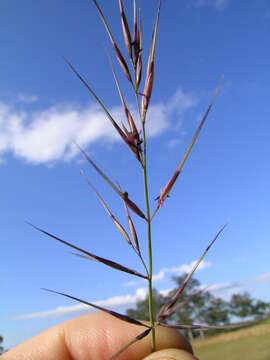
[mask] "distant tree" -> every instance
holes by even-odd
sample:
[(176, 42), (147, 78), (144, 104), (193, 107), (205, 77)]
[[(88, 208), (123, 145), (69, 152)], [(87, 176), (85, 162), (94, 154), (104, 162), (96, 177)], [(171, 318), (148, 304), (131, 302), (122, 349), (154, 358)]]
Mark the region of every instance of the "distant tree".
[(204, 320), (206, 324), (213, 325), (222, 325), (230, 323), (230, 319), (229, 304), (222, 299), (220, 298), (216, 298), (212, 297), (209, 302), (208, 304), (203, 311), (202, 317)]
[[(149, 321), (148, 302), (148, 297), (145, 298), (145, 299), (136, 303), (136, 308), (134, 309), (128, 309), (126, 312), (128, 316), (138, 319), (145, 320)], [(155, 317), (157, 313), (161, 307), (165, 304), (166, 299), (167, 298), (163, 296), (155, 289), (153, 289), (153, 295), (152, 293), (153, 299), (153, 309), (154, 315)]]
[[(191, 280), (182, 294), (181, 299), (179, 302), (180, 305), (176, 312), (174, 316), (174, 320), (178, 321), (179, 323), (188, 324), (192, 322), (194, 318), (193, 313), (196, 304), (196, 308), (202, 307), (205, 301), (202, 299), (202, 295), (196, 294), (200, 283), (197, 279), (191, 279)], [(127, 309), (127, 315), (137, 318), (142, 319), (149, 320), (148, 309), (148, 298), (144, 299), (144, 300), (137, 302), (135, 309)], [(175, 289), (166, 296), (161, 295), (157, 290), (153, 291), (154, 314), (156, 315), (158, 310), (165, 304), (174, 293)], [(183, 283), (186, 276), (187, 275), (183, 275), (178, 277), (173, 278), (178, 286)], [(207, 296), (205, 293), (203, 297)]]
[[(174, 317), (174, 321), (184, 324), (190, 324), (194, 323), (212, 325), (222, 325), (228, 323), (230, 320), (228, 304), (223, 299), (214, 297), (209, 291), (202, 289), (201, 285), (198, 279), (193, 278), (188, 285), (183, 293), (177, 310)], [(187, 330), (187, 334), (190, 340), (197, 336), (204, 337), (204, 332), (201, 330), (193, 332)], [(178, 285), (182, 284), (187, 274), (174, 278)]]
[[(211, 296), (209, 292), (201, 290), (199, 280), (192, 278), (182, 293), (181, 299), (178, 301), (178, 305), (177, 309), (175, 313), (171, 318), (175, 323), (188, 325), (195, 323), (199, 323), (203, 321), (200, 316), (206, 304)], [(191, 342), (194, 338), (200, 334), (201, 337), (205, 337), (203, 332), (194, 332), (190, 330), (182, 331), (186, 337), (188, 337)], [(183, 283), (187, 275), (188, 274), (184, 274), (173, 279), (176, 283), (178, 287)], [(169, 298), (174, 294), (175, 290), (174, 290), (169, 294)]]
[(254, 313), (252, 314), (256, 319), (260, 319), (264, 317), (270, 313), (270, 303), (265, 302), (261, 300), (256, 300), (258, 301), (254, 302), (252, 312)]
[[(175, 323), (188, 325), (193, 324), (220, 325), (230, 324), (231, 316), (235, 316), (242, 319), (249, 317), (261, 318), (270, 313), (270, 304), (264, 302), (260, 300), (255, 301), (247, 292), (240, 294), (234, 294), (231, 298), (230, 302), (227, 302), (221, 298), (214, 297), (209, 291), (203, 290), (199, 280), (195, 278), (191, 278), (176, 305), (176, 311), (168, 321), (172, 321)], [(127, 309), (127, 315), (134, 318), (145, 320), (149, 320), (148, 307), (148, 298), (136, 303), (136, 309)], [(153, 291), (153, 303), (154, 315), (156, 316), (158, 310), (172, 297), (176, 290), (175, 288), (166, 296), (162, 295), (156, 290)], [(197, 336), (204, 337), (204, 331), (182, 331), (191, 340)], [(182, 285), (187, 275), (185, 274), (173, 278), (177, 285), (177, 288)], [(213, 334), (216, 332), (213, 330), (208, 334)]]
[[(183, 292), (180, 300), (179, 301), (177, 310), (173, 318), (177, 323), (184, 324), (191, 324), (196, 322), (203, 310), (211, 299), (212, 295), (208, 292), (201, 289), (199, 280), (192, 278), (188, 284)], [(183, 275), (173, 278), (179, 287), (184, 281), (187, 275), (183, 273)], [(174, 289), (169, 295), (169, 297), (172, 296), (175, 291)]]
[(236, 294), (232, 295), (230, 303), (230, 311), (232, 315), (242, 318), (242, 319), (248, 317), (253, 316), (254, 312), (253, 304), (253, 300), (248, 292), (244, 292), (243, 294)]
[[(227, 308), (227, 304), (221, 299), (217, 299), (207, 291), (204, 291), (201, 287), (199, 280), (192, 278), (184, 290), (180, 299), (177, 304), (177, 308), (174, 314), (169, 320), (181, 324), (186, 324), (186, 325), (195, 323), (214, 324), (216, 323), (221, 324), (229, 322), (229, 312)], [(135, 309), (128, 309), (126, 314), (134, 318), (149, 320), (148, 309), (148, 297), (146, 299), (138, 302)], [(157, 312), (171, 297), (175, 293), (176, 289), (173, 289), (167, 296), (163, 296), (155, 290), (154, 293), (154, 314), (156, 315)], [(184, 334), (189, 337), (190, 340), (199, 335), (204, 336), (203, 332), (184, 331)], [(185, 274), (173, 278), (177, 285), (178, 288), (183, 283), (187, 275)]]
[(3, 342), (3, 338), (0, 334), (0, 356), (4, 351), (3, 345), (2, 347), (1, 345)]
[(265, 302), (261, 300), (257, 300), (253, 299), (249, 293), (247, 292), (246, 292), (242, 294), (235, 294), (231, 297), (230, 306), (230, 311), (232, 315), (239, 317), (243, 319), (247, 317), (258, 319), (260, 319), (270, 314), (270, 303)]

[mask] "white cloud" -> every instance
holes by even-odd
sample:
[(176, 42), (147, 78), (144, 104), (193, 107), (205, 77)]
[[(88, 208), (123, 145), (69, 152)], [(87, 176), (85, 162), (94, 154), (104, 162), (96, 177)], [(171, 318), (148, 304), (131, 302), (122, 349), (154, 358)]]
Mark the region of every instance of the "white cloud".
[(229, 0), (192, 0), (192, 5), (193, 5), (197, 7), (208, 6), (213, 7), (219, 10), (223, 10), (224, 9), (228, 6), (229, 2)]
[[(139, 287), (134, 294), (130, 294), (112, 297), (107, 299), (95, 302), (94, 303), (103, 307), (113, 308), (114, 309), (123, 308), (134, 305), (137, 302), (144, 299), (147, 295), (147, 287)], [(83, 304), (75, 304), (77, 305), (65, 306), (60, 306), (55, 309), (44, 311), (20, 315), (14, 317), (14, 320), (23, 320), (41, 318), (58, 317), (80, 312), (87, 310), (94, 310)], [(197, 261), (192, 261), (191, 263), (182, 265), (177, 267), (166, 268), (162, 269), (158, 274), (153, 275), (153, 282), (156, 282), (160, 280), (164, 279), (167, 274), (171, 274), (180, 275), (191, 270), (194, 265)], [(198, 270), (206, 268), (212, 264), (202, 261), (201, 265), (199, 266)], [(138, 282), (133, 281), (124, 284), (126, 286), (134, 286), (138, 285)], [(166, 295), (173, 289), (167, 289), (159, 291), (161, 294)]]
[[(153, 282), (159, 281), (164, 279), (166, 275), (175, 275), (177, 276), (181, 275), (185, 273), (189, 273), (193, 268), (197, 262), (197, 260), (195, 260), (187, 264), (181, 264), (183, 265), (177, 267), (165, 268), (161, 270), (157, 274), (153, 275)], [(202, 270), (211, 266), (211, 263), (203, 260), (198, 267), (197, 270)]]
[(60, 306), (54, 309), (50, 310), (43, 311), (24, 314), (13, 317), (12, 321), (13, 320), (26, 320), (35, 319), (50, 318), (59, 317), (67, 315), (74, 313), (78, 313), (86, 310), (87, 306), (83, 304), (77, 304), (79, 305), (67, 306)]
[(227, 299), (229, 299), (231, 295), (245, 291), (249, 291), (253, 288), (259, 285), (264, 284), (270, 283), (270, 273), (266, 272), (256, 277), (250, 278), (245, 281), (241, 282), (227, 282), (212, 284), (208, 286), (202, 285), (202, 289), (204, 286), (208, 290), (212, 292), (216, 295), (221, 296)]
[(26, 103), (34, 103), (38, 101), (40, 99), (35, 95), (33, 95), (20, 93), (18, 94), (17, 95), (17, 99), (19, 102)]
[[(197, 262), (197, 260), (195, 260), (187, 264), (183, 264), (179, 266), (175, 267), (165, 268), (161, 269), (158, 273), (153, 275), (152, 280), (153, 282), (157, 282), (165, 279), (167, 275), (171, 276), (173, 275), (177, 276), (181, 275), (185, 273), (189, 273)], [(205, 269), (211, 266), (211, 263), (203, 260), (197, 269), (198, 270), (196, 271)], [(123, 286), (128, 287), (135, 286), (139, 286), (137, 285), (141, 282), (135, 281), (124, 282)]]
[[(54, 309), (45, 311), (31, 313), (15, 316), (12, 320), (22, 320), (35, 319), (46, 318), (59, 317), (88, 310), (89, 311), (94, 311), (94, 309), (86, 305), (82, 304), (75, 304), (77, 305), (65, 306), (60, 306)], [(93, 302), (93, 303), (102, 307), (111, 308), (115, 309), (133, 305), (138, 301), (144, 300), (147, 295), (147, 288), (138, 288), (134, 295), (128, 294), (127, 295), (115, 296), (104, 300)]]
[(171, 149), (174, 149), (176, 147), (182, 142), (181, 139), (177, 138), (173, 139), (170, 139), (167, 143), (167, 147)]
[(270, 272), (266, 272), (268, 273), (264, 273), (255, 278), (254, 281), (257, 283), (270, 283)]
[(152, 277), (152, 281), (155, 282), (161, 280), (163, 280), (165, 278), (166, 270), (162, 270), (158, 273), (153, 275)]
[[(270, 283), (270, 273), (265, 273), (253, 278), (251, 278), (242, 283), (234, 282), (226, 282), (207, 285), (204, 284), (199, 287), (211, 292), (215, 295), (221, 296), (227, 299), (233, 294), (240, 292), (250, 285), (254, 285), (264, 283)], [(24, 320), (57, 317), (68, 315), (85, 311), (94, 311), (88, 306), (81, 304), (75, 304), (77, 305), (65, 306), (60, 306), (55, 309), (31, 313), (19, 315), (14, 317), (13, 320)], [(136, 302), (144, 300), (148, 293), (147, 287), (141, 287), (136, 290), (135, 294), (131, 294), (116, 296), (99, 301), (92, 302), (103, 307), (114, 309), (118, 309), (125, 308), (129, 306), (133, 306)], [(186, 269), (191, 267), (193, 262), (190, 264), (160, 271), (157, 275), (157, 279), (162, 277), (161, 274), (166, 273), (166, 271), (176, 272), (181, 272)], [(169, 288), (158, 291), (164, 296), (168, 295), (172, 288)], [(204, 263), (200, 269), (210, 266), (210, 264), (208, 263)]]
[[(120, 141), (120, 139), (114, 128), (110, 126), (109, 121), (101, 110), (96, 106), (90, 105), (84, 108), (77, 106), (57, 106), (35, 112), (18, 111), (13, 107), (0, 102), (0, 159), (4, 160), (7, 153), (10, 153), (17, 157), (34, 164), (43, 163), (50, 163), (60, 160), (71, 160), (77, 153), (77, 149), (72, 145), (74, 141), (83, 146), (87, 146), (101, 140), (112, 143)], [(180, 88), (168, 102), (153, 104), (149, 109), (149, 115), (147, 123), (147, 130), (149, 137), (154, 137), (159, 135), (170, 128), (170, 120), (171, 116), (176, 114), (178, 118), (181, 118), (183, 112), (195, 105), (195, 99), (193, 94), (185, 93)], [(109, 109), (114, 118), (120, 123), (125, 121), (123, 110), (119, 107), (114, 107)]]
[(124, 288), (125, 287), (133, 287), (138, 285), (138, 281), (134, 280), (132, 281), (130, 281), (123, 283)]
[(224, 295), (228, 296), (234, 293), (240, 292), (243, 284), (242, 284), (235, 282), (224, 282), (222, 283), (218, 283), (207, 286), (207, 290), (214, 293), (215, 294)]
[[(184, 264), (177, 268), (177, 267), (169, 269), (167, 270), (178, 275), (185, 273), (189, 273), (195, 265), (197, 262), (197, 260), (194, 260), (188, 264)], [(211, 265), (211, 263), (203, 260), (202, 261), (198, 267), (197, 270), (202, 270), (210, 267)]]
[(166, 296), (174, 289), (171, 288), (167, 288), (169, 289), (166, 289), (159, 291), (160, 294), (164, 296)]
[[(96, 310), (86, 305), (82, 304), (75, 304), (77, 305), (63, 306), (58, 306), (57, 308), (49, 310), (36, 312), (15, 316), (12, 320), (28, 320), (32, 319), (53, 318), (60, 317), (82, 312), (87, 311), (91, 312)], [(107, 308), (113, 309), (115, 310), (132, 306), (136, 304), (136, 302), (141, 301), (145, 299), (148, 293), (148, 289), (145, 287), (141, 287), (136, 290), (135, 294), (131, 294), (116, 296), (95, 302), (93, 301), (94, 304)], [(230, 295), (235, 292), (236, 289), (240, 290), (240, 286), (239, 284), (227, 282), (228, 283), (220, 283), (209, 285), (201, 285), (201, 289), (205, 289), (210, 292), (217, 293), (222, 296)], [(174, 288), (168, 288), (166, 289), (158, 291), (164, 296), (168, 295)]]

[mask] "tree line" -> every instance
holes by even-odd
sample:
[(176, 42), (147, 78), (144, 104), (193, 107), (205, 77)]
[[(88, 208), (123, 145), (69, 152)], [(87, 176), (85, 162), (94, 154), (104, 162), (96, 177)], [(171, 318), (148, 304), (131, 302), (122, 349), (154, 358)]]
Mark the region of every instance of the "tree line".
[[(190, 280), (183, 293), (176, 312), (170, 320), (179, 324), (192, 324), (215, 325), (221, 326), (230, 324), (233, 322), (242, 322), (245, 320), (259, 320), (270, 314), (270, 304), (261, 300), (255, 299), (247, 292), (240, 294), (233, 294), (228, 302), (222, 298), (214, 296), (207, 288), (203, 289), (198, 279), (194, 278)], [(149, 320), (148, 307), (148, 297), (144, 300), (137, 302), (136, 308), (127, 310), (127, 315), (138, 319)], [(155, 289), (153, 293), (154, 303), (154, 313), (157, 314), (157, 312), (172, 296), (177, 289), (173, 289), (167, 296), (161, 294)], [(203, 337), (208, 334), (211, 335), (215, 333), (215, 330), (207, 331), (189, 331), (185, 333), (192, 341), (194, 337), (200, 336)], [(172, 278), (178, 286), (183, 283), (184, 279), (186, 278), (186, 274)]]
[(4, 349), (2, 345), (1, 347), (1, 345), (3, 342), (3, 336), (0, 335), (0, 355), (4, 352)]

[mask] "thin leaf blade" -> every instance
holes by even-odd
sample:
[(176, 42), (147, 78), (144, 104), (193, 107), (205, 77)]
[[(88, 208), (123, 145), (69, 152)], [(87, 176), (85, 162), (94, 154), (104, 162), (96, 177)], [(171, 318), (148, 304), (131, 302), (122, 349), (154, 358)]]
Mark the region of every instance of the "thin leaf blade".
[(76, 145), (85, 158), (90, 164), (107, 183), (121, 198), (123, 198), (123, 194), (117, 186), (107, 177), (104, 173), (96, 164), (84, 150), (77, 144)]
[(42, 290), (60, 295), (76, 301), (84, 304), (89, 306), (106, 313), (114, 317), (123, 321), (131, 324), (140, 326), (145, 327), (151, 330), (151, 328), (147, 325), (139, 321), (128, 316), (108, 309), (81, 299), (77, 297), (64, 293), (49, 289), (45, 288), (42, 288)]
[(135, 247), (136, 248), (139, 255), (141, 254), (140, 252), (140, 248), (137, 233), (135, 227), (130, 215), (127, 204), (126, 203), (124, 199), (124, 204), (128, 221), (128, 223), (130, 231)]
[[(168, 318), (172, 316), (176, 311), (178, 309), (187, 304), (193, 297), (197, 296), (206, 291), (208, 287), (207, 287), (203, 289), (199, 289), (198, 291), (195, 291), (189, 295), (186, 299), (180, 302), (177, 302), (170, 310), (166, 310), (166, 313), (163, 314), (162, 317), (163, 320)], [(161, 309), (160, 313), (162, 313), (166, 307), (166, 305)]]
[(38, 231), (57, 241), (78, 251), (90, 257), (103, 264), (116, 270), (131, 274), (138, 277), (145, 279), (149, 279), (148, 278), (147, 276), (140, 273), (135, 270), (126, 267), (118, 263), (108, 259), (101, 257), (83, 249), (64, 240), (59, 237), (28, 222), (26, 223), (31, 226)]
[(136, 147), (130, 141), (127, 136), (122, 130), (112, 116), (106, 107), (100, 99), (92, 89), (86, 81), (79, 73), (71, 63), (66, 59), (65, 58), (66, 63), (83, 84), (93, 97), (100, 106), (108, 118), (111, 123), (118, 133), (122, 139), (128, 146), (135, 156), (139, 159)]
[(180, 174), (189, 155), (196, 141), (205, 122), (211, 109), (213, 106), (217, 96), (220, 90), (223, 79), (224, 78), (222, 78), (218, 85), (216, 89), (213, 97), (195, 133), (184, 155), (171, 178), (166, 185), (161, 191), (161, 193), (159, 197), (158, 198), (158, 204), (152, 216), (152, 218), (153, 218), (158, 210), (164, 203), (169, 194), (177, 179)]
[(129, 245), (131, 245), (131, 241), (129, 237), (129, 236), (124, 228), (121, 224), (116, 218), (111, 211), (102, 197), (99, 193), (86, 176), (83, 171), (81, 171), (82, 175), (83, 175), (87, 182), (90, 187), (95, 193), (102, 206), (103, 206), (106, 211), (117, 228), (125, 239)]
[(122, 27), (124, 38), (125, 43), (130, 59), (132, 59), (132, 44), (130, 32), (127, 20), (124, 9), (123, 5), (122, 0), (119, 0), (119, 4), (120, 10)]
[(137, 62), (139, 46), (138, 41), (138, 34), (137, 27), (138, 29), (137, 16), (137, 7), (136, 0), (134, 0), (133, 3), (133, 40), (133, 60), (135, 65)]
[(91, 257), (87, 255), (83, 255), (78, 253), (72, 252), (70, 251), (69, 253), (74, 256), (79, 257), (79, 258), (93, 261), (97, 261)]
[(125, 141), (130, 148), (130, 149), (139, 161), (141, 162), (141, 158), (139, 154), (140, 152), (141, 154), (140, 139), (139, 133), (138, 131), (135, 123), (128, 108), (127, 107), (120, 85), (110, 56), (108, 52), (107, 53), (107, 54), (111, 67), (113, 75), (118, 91), (124, 111), (130, 128), (130, 132), (126, 131), (126, 129), (124, 125), (123, 128), (126, 136), (126, 140)]
[(142, 57), (141, 52), (138, 57), (138, 59), (136, 67), (136, 88), (138, 89), (140, 85), (141, 81), (142, 73)]
[(85, 151), (77, 144), (76, 145), (80, 151), (91, 165), (100, 175), (116, 193), (123, 199), (124, 199), (131, 210), (140, 217), (146, 220), (146, 216), (145, 215), (135, 203), (128, 197), (128, 193), (127, 192), (123, 192), (111, 181), (95, 163)]
[(192, 269), (185, 279), (183, 283), (178, 289), (172, 297), (171, 299), (163, 309), (158, 315), (158, 319), (164, 318), (168, 318), (170, 310), (175, 304), (178, 300), (189, 282), (191, 278), (206, 255), (217, 239), (221, 234), (224, 230), (226, 228), (227, 224), (225, 224), (218, 232), (209, 244), (202, 254), (199, 259), (193, 267)]
[(95, 0), (93, 0), (94, 4), (96, 7), (101, 19), (108, 34), (111, 41), (116, 54), (116, 56), (122, 69), (128, 80), (132, 83), (132, 81), (130, 73), (126, 62), (117, 45), (113, 35), (106, 20), (100, 7), (97, 1)]
[(151, 44), (150, 51), (148, 59), (148, 63), (145, 82), (144, 91), (142, 101), (142, 113), (143, 119), (145, 122), (146, 113), (148, 109), (149, 104), (152, 93), (154, 78), (154, 63), (156, 44), (158, 28), (160, 15), (161, 4), (161, 0), (159, 2), (156, 20), (155, 24), (154, 31), (152, 38), (152, 42)]
[(125, 350), (138, 341), (139, 341), (146, 337), (152, 330), (152, 328), (149, 328), (138, 335), (133, 339), (127, 343), (116, 352), (110, 359), (111, 360), (116, 360)]
[(136, 214), (140, 217), (144, 219), (145, 220), (147, 220), (145, 215), (131, 199), (129, 198), (127, 193), (122, 194), (124, 195), (123, 199), (124, 199), (129, 208)]
[(241, 327), (242, 326), (238, 324), (234, 325), (223, 325), (217, 326), (219, 325), (198, 324), (193, 324), (189, 325), (183, 324), (171, 324), (159, 323), (160, 326), (166, 327), (178, 330), (183, 330), (187, 329), (194, 330), (218, 330), (233, 329)]

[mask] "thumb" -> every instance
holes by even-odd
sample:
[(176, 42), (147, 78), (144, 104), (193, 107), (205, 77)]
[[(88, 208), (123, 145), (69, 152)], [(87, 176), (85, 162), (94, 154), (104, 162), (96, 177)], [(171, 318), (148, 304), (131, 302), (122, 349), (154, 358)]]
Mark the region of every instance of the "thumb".
[(146, 360), (198, 360), (198, 359), (194, 357), (191, 353), (180, 349), (164, 349), (166, 350), (161, 350), (157, 352), (153, 353), (145, 358), (143, 359)]

